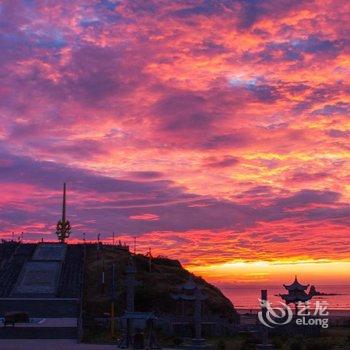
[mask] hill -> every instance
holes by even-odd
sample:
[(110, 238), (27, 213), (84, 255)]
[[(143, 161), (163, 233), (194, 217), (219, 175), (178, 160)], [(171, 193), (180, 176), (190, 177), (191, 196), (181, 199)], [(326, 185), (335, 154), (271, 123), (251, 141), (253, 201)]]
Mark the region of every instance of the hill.
[[(127, 264), (132, 256), (137, 270), (136, 278), (141, 284), (135, 288), (135, 310), (140, 311), (154, 311), (158, 314), (173, 315), (177, 314), (177, 303), (172, 299), (171, 294), (177, 292), (179, 286), (187, 281), (192, 274), (181, 266), (181, 262), (163, 257), (152, 258), (151, 269), (148, 257), (140, 254), (136, 255), (132, 255), (128, 252), (111, 245), (104, 245), (97, 249), (97, 245), (93, 245), (87, 245), (86, 254), (84, 291), (85, 311), (88, 315), (95, 317), (100, 317), (109, 312), (110, 304), (112, 272), (112, 266), (114, 263), (116, 273), (117, 307), (116, 314), (121, 315), (125, 308), (125, 299), (124, 272)], [(203, 304), (203, 313), (207, 315), (214, 315), (232, 322), (237, 321), (238, 317), (236, 310), (230, 300), (224, 296), (220, 290), (214, 286), (208, 283), (202, 278), (197, 276), (193, 276), (195, 282), (201, 286), (204, 292), (208, 297)], [(102, 285), (102, 271), (105, 270), (105, 286)]]

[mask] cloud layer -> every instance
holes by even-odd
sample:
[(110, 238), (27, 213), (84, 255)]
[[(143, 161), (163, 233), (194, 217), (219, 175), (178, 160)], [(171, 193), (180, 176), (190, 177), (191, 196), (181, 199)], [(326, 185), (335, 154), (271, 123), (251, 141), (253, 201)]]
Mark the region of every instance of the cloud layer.
[(83, 231), (93, 240), (100, 231), (105, 240), (110, 240), (113, 232), (127, 241), (138, 235), (140, 250), (152, 245), (157, 253), (171, 255), (193, 265), (222, 263), (236, 259), (253, 260), (298, 259), (349, 259), (349, 110), (349, 3), (345, 1), (190, 1), (132, 1), (124, 0), (35, 2), (14, 0), (1, 3), (0, 66), (1, 85), (0, 90), (0, 211), (1, 237), (10, 238), (12, 232), (24, 231), (26, 240), (51, 239), (59, 213), (62, 181), (67, 181), (69, 192), (69, 215), (74, 231), (72, 239), (81, 239)]

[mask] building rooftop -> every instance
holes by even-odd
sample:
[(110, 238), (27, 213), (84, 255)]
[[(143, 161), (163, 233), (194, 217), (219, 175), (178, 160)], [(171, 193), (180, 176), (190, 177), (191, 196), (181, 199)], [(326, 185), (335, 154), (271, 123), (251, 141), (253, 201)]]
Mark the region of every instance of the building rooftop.
[(283, 285), (289, 292), (294, 291), (304, 291), (309, 287), (309, 283), (308, 285), (304, 285), (300, 284), (298, 280), (297, 281), (297, 276), (295, 276), (295, 279), (293, 283), (289, 285)]

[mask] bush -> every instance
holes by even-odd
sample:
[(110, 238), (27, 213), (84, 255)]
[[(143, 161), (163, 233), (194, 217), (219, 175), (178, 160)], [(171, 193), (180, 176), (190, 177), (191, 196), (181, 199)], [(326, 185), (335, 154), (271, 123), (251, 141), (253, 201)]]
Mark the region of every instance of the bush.
[(289, 346), (289, 350), (303, 350), (303, 348), (302, 343), (300, 339), (293, 339)]
[(306, 350), (320, 350), (318, 349), (327, 350), (332, 350), (333, 348), (332, 343), (331, 345), (330, 341), (323, 339), (316, 339), (309, 341), (306, 345)]
[(277, 349), (281, 349), (286, 342), (286, 339), (284, 339), (281, 337), (274, 337), (272, 341), (272, 343), (275, 347)]
[(176, 346), (180, 346), (183, 342), (184, 341), (180, 338), (174, 338), (173, 340), (173, 344)]
[(8, 324), (23, 323), (29, 323), (29, 315), (25, 312), (9, 312), (5, 314), (5, 318), (4, 325)]
[(226, 350), (226, 344), (224, 340), (219, 340), (217, 347), (218, 350)]
[(241, 346), (241, 350), (254, 350), (255, 348), (255, 343), (248, 339), (246, 339), (242, 342)]

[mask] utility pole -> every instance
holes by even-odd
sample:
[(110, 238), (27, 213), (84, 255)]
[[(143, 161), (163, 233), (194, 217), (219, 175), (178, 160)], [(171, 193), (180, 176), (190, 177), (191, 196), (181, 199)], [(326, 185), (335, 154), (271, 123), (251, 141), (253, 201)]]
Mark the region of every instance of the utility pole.
[(111, 318), (111, 336), (113, 340), (115, 333), (115, 307), (116, 295), (115, 276), (115, 264), (113, 264), (112, 267), (112, 272), (111, 291), (111, 314), (110, 312)]
[(101, 294), (104, 295), (105, 293), (105, 268), (104, 261), (104, 257), (102, 254), (102, 274), (101, 285), (102, 283)]
[(149, 247), (149, 249), (146, 255), (148, 257), (149, 267), (149, 271), (151, 274), (152, 270), (152, 257), (153, 259), (152, 254), (151, 247)]

